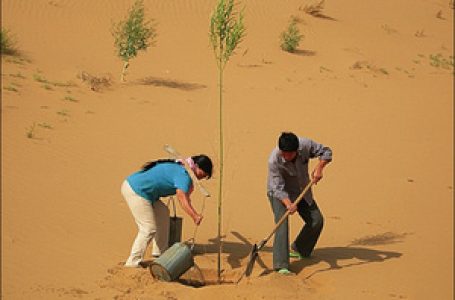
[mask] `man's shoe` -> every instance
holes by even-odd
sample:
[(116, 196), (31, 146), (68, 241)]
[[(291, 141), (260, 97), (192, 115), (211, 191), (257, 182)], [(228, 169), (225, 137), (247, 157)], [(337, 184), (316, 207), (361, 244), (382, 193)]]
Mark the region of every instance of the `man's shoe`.
[(292, 250), (290, 250), (289, 255), (289, 257), (298, 259), (300, 260), (305, 258), (304, 256), (297, 252)]
[(310, 258), (310, 255), (302, 255), (296, 248), (294, 244), (291, 244), (289, 255), (289, 257), (294, 258), (301, 260), (302, 259), (306, 259)]
[(277, 273), (279, 274), (288, 276), (289, 275), (293, 275), (295, 274), (288, 269), (286, 268), (282, 268), (278, 270)]

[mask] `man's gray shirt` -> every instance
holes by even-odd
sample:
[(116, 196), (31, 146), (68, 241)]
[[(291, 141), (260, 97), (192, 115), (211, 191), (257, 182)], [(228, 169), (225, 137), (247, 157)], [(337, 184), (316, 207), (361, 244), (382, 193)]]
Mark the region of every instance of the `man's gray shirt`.
[[(268, 196), (282, 200), (288, 197), (291, 201), (295, 201), (298, 196), (309, 182), (308, 165), (309, 159), (317, 157), (320, 159), (330, 161), (332, 160), (332, 152), (330, 148), (306, 138), (299, 138), (299, 147), (297, 151), (297, 155), (295, 160), (287, 163), (280, 154), (280, 151), (277, 146), (272, 152), (268, 161), (268, 186), (267, 188)], [(314, 202), (311, 190), (305, 194), (305, 201), (310, 205)]]

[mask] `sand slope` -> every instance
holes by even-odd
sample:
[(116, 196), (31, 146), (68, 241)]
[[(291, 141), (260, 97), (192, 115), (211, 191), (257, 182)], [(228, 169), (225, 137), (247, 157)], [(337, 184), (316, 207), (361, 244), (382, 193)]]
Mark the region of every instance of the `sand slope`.
[[(332, 147), (335, 161), (327, 167), (323, 181), (313, 189), (327, 223), (312, 259), (291, 262), (296, 276), (284, 278), (271, 273), (271, 241), (250, 278), (238, 284), (194, 288), (181, 283), (154, 282), (147, 270), (124, 269), (121, 265), (127, 256), (137, 228), (120, 194), (121, 181), (148, 160), (167, 156), (162, 148), (167, 142), (185, 154), (207, 153), (219, 164), (217, 69), (208, 41), (209, 16), (216, 1), (145, 0), (148, 15), (156, 20), (158, 30), (158, 44), (132, 61), (126, 84), (119, 83), (122, 62), (115, 55), (110, 29), (113, 22), (124, 16), (133, 1), (42, 0), (30, 1), (6, 0), (2, 2), (2, 25), (14, 33), (21, 56), (2, 58), (2, 298), (8, 299), (251, 299), (453, 299), (453, 66), (431, 66), (433, 54), (448, 59), (453, 53), (453, 10), (447, 1), (327, 1), (321, 17), (311, 16), (298, 9), (309, 1), (244, 1), (247, 35), (225, 70), (225, 166), (223, 231), (226, 236), (222, 262), (226, 281), (233, 280), (243, 270), (251, 245), (266, 237), (273, 227), (271, 211), (265, 193), (267, 158), (282, 130), (290, 130)], [(219, 173), (205, 185), (215, 196), (205, 202), (205, 219), (197, 234), (196, 260), (210, 283), (216, 268), (216, 195)], [(299, 19), (298, 27), (305, 36), (296, 54), (280, 51), (278, 38), (292, 15)], [(96, 92), (80, 78), (82, 73), (111, 79), (110, 86), (96, 86)], [(195, 226), (186, 218), (184, 222), (184, 239), (191, 238)], [(291, 232), (294, 237), (302, 223), (298, 217), (291, 218)], [(202, 209), (202, 197), (196, 193), (193, 197), (196, 208)]]

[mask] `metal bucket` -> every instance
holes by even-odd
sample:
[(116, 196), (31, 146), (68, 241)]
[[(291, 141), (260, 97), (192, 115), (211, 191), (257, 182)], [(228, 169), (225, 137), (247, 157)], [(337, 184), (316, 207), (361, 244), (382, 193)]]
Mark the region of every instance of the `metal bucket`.
[(171, 200), (172, 202), (174, 215), (170, 217), (169, 236), (168, 243), (168, 247), (172, 247), (175, 243), (181, 242), (182, 228), (182, 223), (183, 219), (181, 217), (177, 217), (176, 213), (176, 209), (175, 202), (174, 198), (171, 195), (168, 200), (168, 208), (170, 205)]
[(167, 250), (158, 258), (154, 260), (150, 267), (150, 271), (153, 277), (159, 280), (166, 281), (172, 281), (179, 278), (179, 277), (194, 265), (193, 257), (189, 246), (184, 243), (176, 243)]
[(173, 216), (175, 217), (170, 217), (169, 240), (168, 243), (168, 247), (170, 247), (177, 243), (181, 242), (182, 228), (182, 223), (183, 219), (181, 217)]

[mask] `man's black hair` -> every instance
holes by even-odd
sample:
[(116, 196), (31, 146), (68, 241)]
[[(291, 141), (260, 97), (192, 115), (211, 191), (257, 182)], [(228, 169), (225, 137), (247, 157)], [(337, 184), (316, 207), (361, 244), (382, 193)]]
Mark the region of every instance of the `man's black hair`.
[(294, 133), (290, 132), (282, 132), (281, 136), (279, 137), (278, 144), (279, 149), (282, 151), (290, 152), (297, 151), (299, 146), (299, 142), (298, 138)]

